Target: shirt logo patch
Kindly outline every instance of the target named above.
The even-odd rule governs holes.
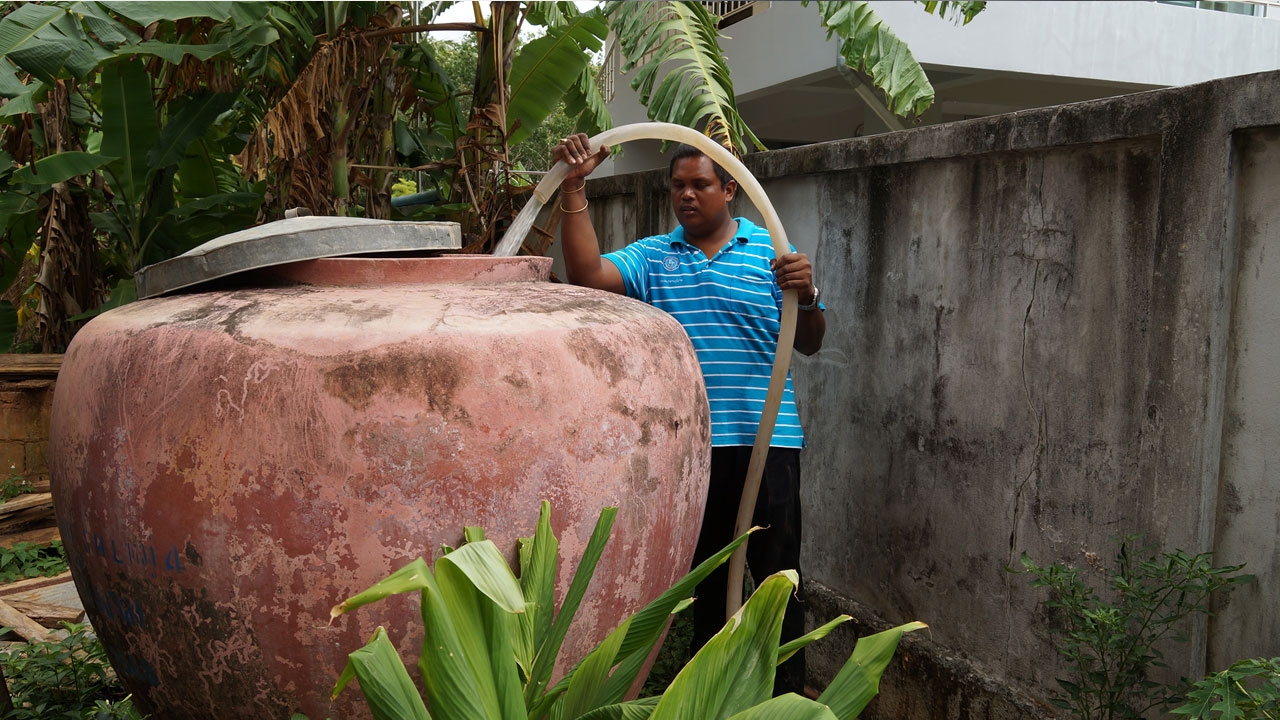
[[[663,259],[662,264],[663,267],[666,271],[671,272],[675,271],[680,265],[678,258],[672,255],[668,255]]]

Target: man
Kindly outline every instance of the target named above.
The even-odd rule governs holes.
[[[681,145],[673,153],[670,168],[670,198],[680,226],[668,234],[642,239],[619,251],[601,257],[597,237],[586,210],[585,179],[608,155],[608,147],[591,150],[586,134],[567,136],[554,150],[554,159],[566,161],[570,169],[561,186],[561,235],[568,278],[571,283],[628,295],[668,312],[685,327],[700,360],[710,401],[713,451],[707,505],[694,561],[695,565],[732,541],[737,510],[770,376],[779,331],[783,289],[797,290],[800,305],[794,348],[808,355],[820,349],[826,327],[807,256],[794,252],[777,257],[767,231],[728,211],[738,185],[724,170],[694,147]],[[799,571],[800,534],[799,451],[804,443],[789,376],[752,521],[767,529],[754,535],[748,545],[747,563],[757,581],[785,568]],[[724,626],[727,564],[697,587],[692,652],[697,650]],[[778,669],[774,693],[803,692],[806,673],[802,651]],[[798,592],[786,611],[782,631],[783,643],[804,634],[804,615]]]

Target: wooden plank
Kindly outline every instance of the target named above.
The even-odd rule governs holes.
[[[0,585],[0,597],[6,597],[33,589],[42,588],[72,582],[71,572],[68,570],[56,576],[26,579],[3,585]]]
[[[52,378],[28,379],[16,379],[13,377],[8,377],[0,376],[0,390],[11,391],[40,391],[49,389],[55,385],[55,380]]]
[[[83,619],[85,612],[83,608],[13,599],[3,601],[12,607],[40,625],[49,628],[58,628],[58,623],[65,622],[77,623]]]
[[[31,508],[0,520],[0,535],[5,535],[53,525],[55,521],[51,508]]]
[[[26,377],[35,378],[43,376],[56,377],[64,356],[60,354],[0,354],[0,377]]]
[[[26,509],[46,505],[51,509],[52,507],[52,494],[47,492],[45,493],[31,493],[18,496],[0,504],[0,517],[10,515]]]
[[[46,473],[40,473],[34,476],[28,476],[24,478],[29,489],[27,493],[49,493],[51,489],[50,485],[50,481]]]
[[[22,532],[0,535],[0,547],[8,548],[22,542],[40,545],[48,545],[56,540],[60,540],[60,533],[56,525]]]
[[[5,595],[3,599],[12,605],[16,602],[23,602],[72,608],[84,608],[83,604],[77,589],[73,582],[67,581],[62,583]]]
[[[0,600],[0,626],[8,626],[16,633],[29,641],[36,642],[46,642],[57,638],[51,632],[16,609],[3,600]]]

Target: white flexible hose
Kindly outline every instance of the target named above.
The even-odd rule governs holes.
[[[641,139],[652,139],[682,142],[696,147],[730,173],[763,217],[777,256],[790,253],[790,246],[780,220],[763,189],[743,164],[723,147],[703,134],[687,127],[667,123],[647,122],[616,127],[590,138],[591,150]],[[781,325],[770,382],[751,457],[736,520],[734,538],[747,532],[750,528],[765,462],[783,393],[795,335],[798,298],[796,290],[783,291]],[[735,551],[730,561],[726,611],[726,620],[740,609],[747,546],[745,542]],[[553,197],[568,172],[568,166],[561,161],[556,163],[534,190],[534,196],[520,215],[533,215]],[[513,233],[521,224],[517,221],[495,247],[494,255],[509,256],[518,252],[528,229]]]

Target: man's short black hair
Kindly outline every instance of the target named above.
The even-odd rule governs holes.
[[[712,159],[707,156],[702,150],[692,145],[681,143],[671,152],[671,158],[669,166],[669,178],[674,171],[674,166],[677,161],[682,159],[701,156],[706,157],[712,161],[715,174],[721,183],[722,187],[727,187],[728,182],[734,179],[727,171]]]

